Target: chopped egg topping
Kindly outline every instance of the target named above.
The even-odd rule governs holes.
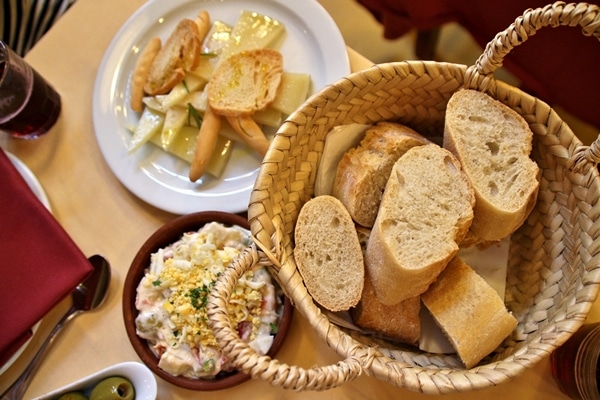
[[[138,335],[150,341],[157,355],[161,358],[159,366],[171,374],[193,377],[213,376],[220,371],[227,368],[226,360],[220,356],[216,341],[207,322],[207,307],[208,295],[219,275],[223,272],[248,244],[248,233],[234,227],[229,228],[217,223],[210,223],[197,232],[185,233],[178,242],[153,254],[150,267],[139,285],[136,306],[140,312],[136,320]],[[272,343],[271,329],[277,321],[275,306],[275,291],[269,275],[264,268],[260,267],[246,272],[233,291],[228,307],[228,313],[231,321],[236,324],[241,338],[265,348],[265,339],[268,347],[259,351],[264,355]]]

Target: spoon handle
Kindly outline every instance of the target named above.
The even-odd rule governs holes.
[[[72,305],[55,326],[50,333],[26,368],[20,376],[1,396],[1,400],[20,400],[24,398],[24,395],[35,373],[38,369],[48,349],[67,322],[80,312]]]

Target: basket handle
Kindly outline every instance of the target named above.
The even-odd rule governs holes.
[[[362,346],[356,346],[347,358],[333,365],[305,369],[300,367],[288,365],[266,355],[259,355],[245,342],[241,340],[232,325],[227,312],[227,305],[234,287],[245,272],[263,260],[269,260],[265,257],[260,257],[255,245],[243,251],[219,277],[209,296],[208,305],[209,324],[220,347],[237,369],[255,378],[260,378],[268,381],[272,384],[288,389],[299,390],[324,390],[340,386],[349,381],[367,372],[376,352],[370,348],[366,349]],[[329,319],[319,312],[317,326],[329,326]]]
[[[510,51],[524,42],[541,28],[549,26],[553,27],[562,26],[581,26],[583,35],[596,37],[600,41],[600,6],[586,3],[567,3],[560,1],[540,8],[527,10],[520,16],[505,30],[497,34],[494,39],[487,44],[485,49],[474,65],[468,68],[465,77],[465,87],[474,88],[496,95],[496,82],[492,74],[502,66],[503,60]],[[585,164],[591,162],[596,166],[600,161],[600,135],[591,146],[581,146],[576,149],[571,160],[571,168],[576,171],[582,170]]]

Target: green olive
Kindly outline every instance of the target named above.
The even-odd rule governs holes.
[[[122,377],[115,377],[117,376],[107,378],[99,382],[93,389],[90,395],[90,400],[133,400],[135,397],[134,387],[130,381]]]
[[[57,399],[59,400],[87,400],[87,397],[81,392],[69,392],[62,395]]]

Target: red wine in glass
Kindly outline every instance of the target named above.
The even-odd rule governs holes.
[[[0,84],[4,92],[10,93],[10,98],[0,98],[0,130],[19,138],[28,139],[34,139],[44,134],[54,125],[61,111],[61,103],[59,94],[31,67],[31,77],[25,80],[30,84],[29,90],[22,90],[23,80],[17,80],[5,79],[5,70],[8,61],[0,59]]]

